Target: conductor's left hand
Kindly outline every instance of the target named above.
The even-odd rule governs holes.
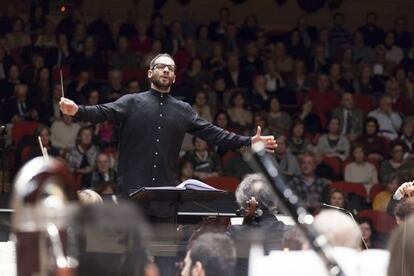
[[[273,136],[261,136],[261,127],[259,126],[257,126],[257,128],[255,136],[252,137],[252,145],[256,143],[261,142],[265,144],[266,151],[272,153],[274,153],[276,146],[277,148],[277,143]]]

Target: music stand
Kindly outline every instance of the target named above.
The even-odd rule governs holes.
[[[203,202],[216,200],[223,197],[229,193],[223,190],[194,190],[182,188],[172,187],[143,187],[129,194],[129,198],[141,204],[143,203],[156,202],[170,202],[173,207],[174,211],[173,222],[176,225],[178,221],[178,213],[180,204],[187,202]]]

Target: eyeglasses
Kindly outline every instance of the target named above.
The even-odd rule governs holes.
[[[171,65],[160,63],[158,63],[154,65],[152,69],[153,71],[156,68],[162,70],[163,70],[167,67],[169,70],[170,71],[174,72],[176,68],[175,65]]]

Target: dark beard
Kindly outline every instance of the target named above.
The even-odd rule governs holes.
[[[161,82],[160,78],[158,78],[154,76],[150,79],[150,80],[153,85],[157,88],[163,90],[165,90],[171,87],[171,85],[172,85],[170,81],[169,81],[166,83],[165,84]]]

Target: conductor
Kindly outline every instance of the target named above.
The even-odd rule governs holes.
[[[171,96],[170,91],[176,77],[175,73],[176,67],[174,60],[169,54],[162,53],[156,56],[151,60],[147,76],[151,83],[149,91],[136,94],[127,94],[113,102],[92,106],[79,106],[71,100],[63,97],[60,101],[60,110],[65,114],[73,116],[77,119],[94,123],[100,123],[107,120],[121,124],[119,151],[118,180],[121,194],[127,196],[131,190],[144,186],[170,186],[175,182],[174,174],[183,138],[186,132],[201,138],[209,143],[215,144],[230,149],[236,149],[259,142],[264,142],[268,151],[273,152],[276,146],[276,142],[273,136],[261,136],[261,130],[259,126],[255,136],[251,137],[237,135],[217,127],[199,116],[190,105]]]

